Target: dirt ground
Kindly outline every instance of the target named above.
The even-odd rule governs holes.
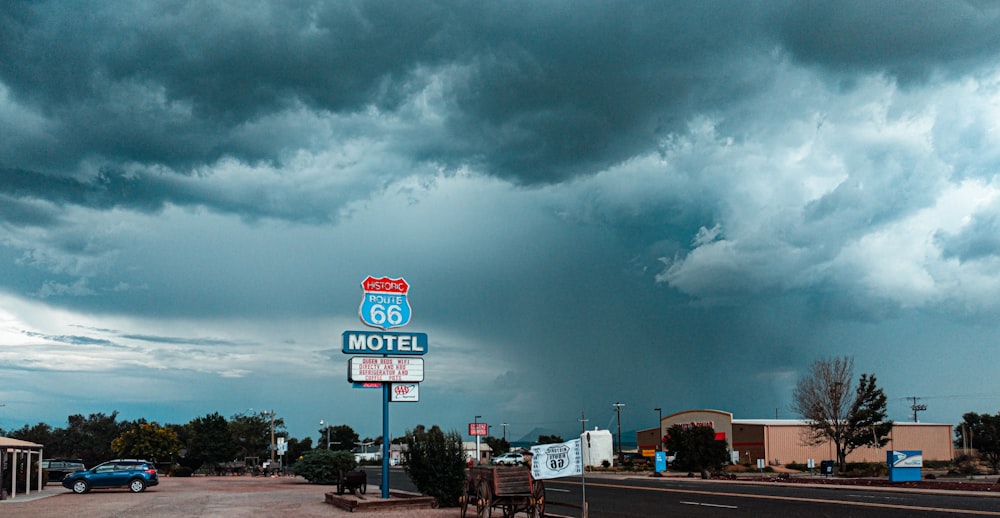
[[[34,518],[45,516],[131,517],[138,516],[179,517],[259,517],[292,516],[306,518],[345,516],[411,517],[420,518],[459,517],[458,508],[439,509],[383,511],[364,513],[352,513],[325,502],[325,493],[336,491],[335,487],[309,484],[304,479],[293,477],[201,477],[181,478],[161,477],[159,485],[148,488],[144,493],[134,494],[125,489],[94,490],[86,494],[76,495],[56,484],[47,486],[40,494],[49,495],[42,498],[29,498],[19,495],[13,500],[0,502],[0,515],[4,518]],[[372,484],[364,497],[368,499],[380,499],[380,490]]]

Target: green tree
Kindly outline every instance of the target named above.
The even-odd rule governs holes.
[[[846,470],[846,456],[857,447],[869,445],[886,445],[893,422],[886,419],[886,398],[882,389],[877,387],[875,375],[863,373],[852,396],[850,384],[853,373],[853,359],[848,357],[818,359],[812,364],[807,375],[799,379],[793,393],[792,409],[804,417],[809,423],[810,431],[803,439],[808,444],[821,444],[828,441],[834,444],[840,472]]]
[[[234,460],[238,450],[227,421],[223,416],[216,412],[192,420],[184,426],[185,444],[185,458],[182,464],[193,469],[197,469],[205,463],[213,464]]]
[[[459,498],[465,491],[466,483],[466,463],[462,443],[462,436],[454,430],[445,433],[436,424],[428,430],[422,425],[418,425],[411,431],[406,431],[405,442],[407,446],[405,470],[419,491],[423,494],[437,498],[441,505],[445,507],[457,506]]]
[[[483,442],[489,446],[493,453],[493,455],[496,455],[510,451],[510,444],[505,438],[498,438],[490,436],[483,437]]]
[[[342,450],[351,451],[359,445],[359,435],[349,426],[343,423],[342,425],[328,426],[319,430],[320,436],[317,447],[323,449]],[[328,449],[327,445],[327,437],[328,433],[330,444]]]
[[[55,433],[50,425],[43,423],[39,423],[30,427],[26,424],[21,429],[15,430],[5,434],[0,430],[0,436],[6,436],[12,438],[44,445],[47,448],[56,446],[54,437]]]
[[[313,449],[312,438],[308,437],[304,439],[300,440],[296,438],[290,438],[287,442],[287,450],[284,457],[286,465],[296,464],[305,454]]]
[[[115,456],[111,448],[111,442],[127,429],[129,423],[117,422],[118,411],[114,411],[109,415],[101,413],[93,413],[86,417],[79,414],[68,416],[68,428],[54,432],[57,442],[55,450],[60,452],[61,456],[80,459],[88,466],[94,466]]]
[[[275,432],[275,438],[288,436],[284,429],[284,422],[282,418],[275,418],[270,411],[262,411],[258,413],[244,413],[236,414],[230,418],[228,425],[235,447],[235,454],[237,458],[256,457],[262,460],[270,458],[272,419]]]
[[[882,389],[877,387],[876,377],[872,374],[862,374],[855,391],[855,397],[848,415],[847,453],[861,447],[881,448],[887,444],[894,421],[887,419],[887,399]]]
[[[717,440],[714,428],[707,426],[691,426],[673,425],[668,430],[664,440],[664,448],[675,456],[674,465],[682,470],[699,471],[704,479],[709,478],[710,470],[718,469],[727,462],[729,458],[727,442],[723,440]]]
[[[1000,411],[995,416],[985,413],[981,414],[970,412],[963,415],[963,422],[957,426],[955,432],[958,439],[956,443],[960,446],[968,445],[977,451],[981,459],[985,460],[990,464],[993,474],[997,474],[1000,469]]]
[[[295,474],[301,476],[311,483],[316,484],[334,484],[338,482],[341,473],[353,470],[358,466],[353,454],[347,451],[331,451],[324,449],[318,449],[306,453],[296,463]]]
[[[557,435],[539,435],[538,437],[537,444],[556,444],[560,443],[565,442],[561,436]]]
[[[169,427],[161,427],[158,423],[137,422],[112,441],[111,448],[116,456],[122,458],[137,458],[153,460],[155,462],[171,461],[181,448],[181,444],[175,431]]]

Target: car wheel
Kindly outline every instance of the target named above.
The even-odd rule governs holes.
[[[72,491],[77,494],[81,494],[85,493],[89,491],[89,484],[84,480],[78,480],[72,483]]]
[[[134,493],[141,493],[146,489],[146,485],[145,481],[139,478],[137,478],[130,481],[129,486],[130,491]]]

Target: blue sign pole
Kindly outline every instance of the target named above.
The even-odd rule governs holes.
[[[389,499],[389,470],[390,464],[389,460],[390,454],[389,419],[390,383],[382,383],[383,391],[383,446],[382,463],[381,494],[383,499]]]

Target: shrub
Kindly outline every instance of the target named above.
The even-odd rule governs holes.
[[[170,477],[190,477],[194,471],[190,467],[182,466],[175,466],[170,472]]]
[[[423,425],[418,425],[413,431],[407,431],[404,439],[407,446],[405,469],[420,493],[437,498],[440,506],[453,507],[458,505],[459,498],[466,490],[466,463],[462,443],[462,436],[456,431],[444,432],[436,425],[427,430]]]
[[[334,484],[338,483],[341,472],[351,471],[358,466],[353,454],[347,451],[332,451],[324,449],[318,449],[305,454],[295,463],[295,472],[312,484]]]
[[[880,477],[887,476],[888,472],[888,466],[884,463],[873,463],[858,462],[854,463],[848,463],[844,475],[851,477]]]

